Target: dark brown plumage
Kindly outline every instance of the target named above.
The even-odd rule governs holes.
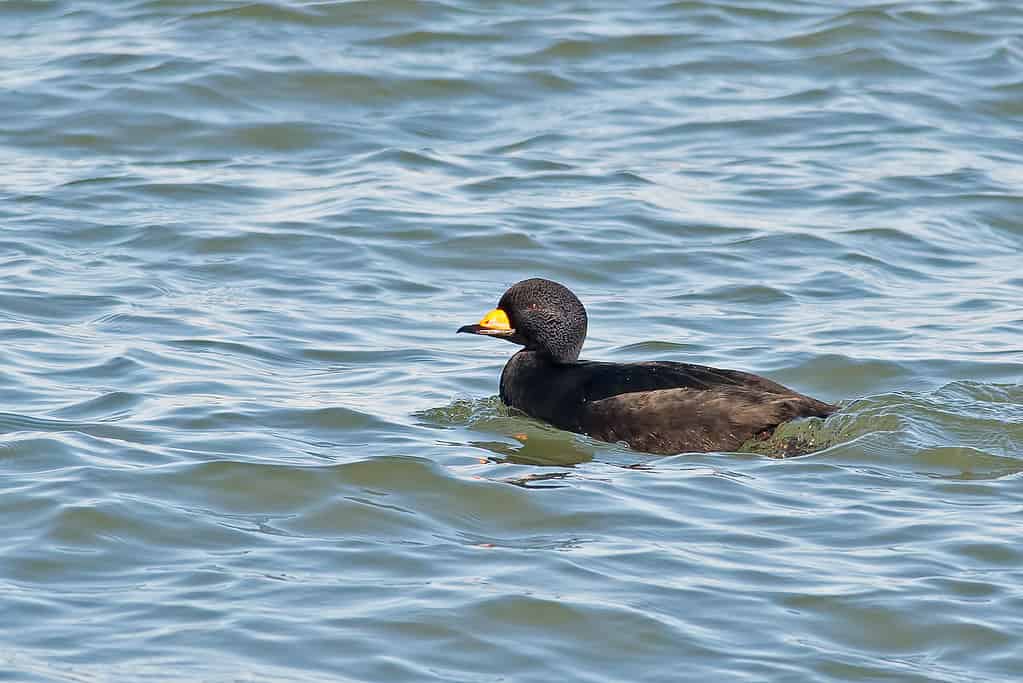
[[[624,441],[634,449],[661,454],[685,452],[733,451],[754,437],[768,436],[781,424],[797,417],[826,416],[837,410],[835,406],[807,397],[765,378],[743,372],[675,362],[608,363],[577,360],[586,334],[587,317],[583,306],[571,291],[554,281],[530,278],[511,287],[502,297],[499,306],[476,325],[464,326],[457,331],[501,337],[525,347],[510,358],[501,375],[500,396],[504,403],[558,427],[610,442]]]

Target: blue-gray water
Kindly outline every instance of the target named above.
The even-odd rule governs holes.
[[[624,3],[427,1],[7,0],[0,7],[0,681],[1019,681],[1023,671],[1023,7],[1013,0],[912,2],[741,0]],[[588,358],[681,360],[751,370],[845,407],[824,425],[792,425],[831,446],[812,456],[783,460],[742,453],[654,457],[558,431],[506,411],[494,396],[510,344],[453,333],[493,306],[507,284],[534,275],[566,282],[590,308]]]

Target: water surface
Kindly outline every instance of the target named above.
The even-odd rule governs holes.
[[[0,681],[676,681],[1017,681],[1023,668],[1023,487],[1023,258],[1023,11],[1014,2],[828,2],[751,0],[621,3],[570,2],[120,0],[116,2],[8,1],[0,7],[0,539]],[[453,334],[491,308],[507,285],[534,275],[570,285],[590,310],[589,359],[673,359],[755,371],[845,408],[826,423],[787,427],[827,447],[812,456],[781,460],[746,453],[655,457],[556,430],[504,409],[494,395],[510,344]]]

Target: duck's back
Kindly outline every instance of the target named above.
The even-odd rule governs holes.
[[[507,404],[561,428],[582,433],[610,442],[624,441],[636,449],[654,453],[674,453],[692,451],[735,450],[747,440],[772,430],[782,423],[798,417],[825,416],[835,411],[836,407],[802,395],[765,378],[743,372],[674,362],[606,363],[583,361],[558,365],[530,351],[520,351],[506,364],[501,380],[501,399]]]

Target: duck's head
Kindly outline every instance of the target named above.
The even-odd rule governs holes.
[[[587,319],[585,309],[577,297],[565,286],[547,279],[533,278],[516,283],[503,294],[497,308],[487,313],[479,323],[462,327],[457,331],[502,338],[547,356],[556,362],[567,363],[578,359],[586,335]]]

